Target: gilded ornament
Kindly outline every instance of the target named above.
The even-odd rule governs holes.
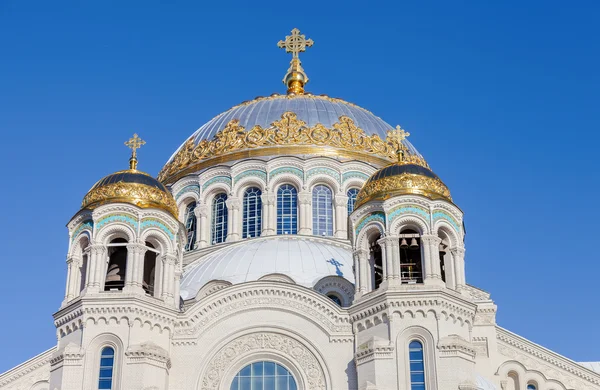
[[[442,199],[452,201],[450,192],[446,185],[437,177],[433,178],[422,175],[409,173],[403,173],[399,175],[385,177],[375,180],[368,180],[358,194],[355,205],[355,209],[369,201],[378,200],[384,200],[397,195],[411,194],[422,195],[432,199]]]
[[[268,129],[257,125],[246,131],[236,118],[232,120],[210,140],[202,140],[196,145],[193,138],[188,139],[170,162],[163,167],[158,177],[161,182],[173,182],[183,175],[207,165],[203,164],[211,159],[214,163],[230,161],[242,157],[257,155],[249,152],[242,155],[231,153],[256,149],[268,156],[269,147],[293,146],[289,153],[298,154],[336,155],[352,158],[359,158],[369,162],[375,157],[380,164],[396,160],[399,140],[389,137],[383,140],[377,135],[367,135],[350,117],[344,116],[339,117],[339,122],[333,124],[331,130],[320,123],[310,127],[306,123],[298,118],[296,113],[288,111],[283,113],[280,120],[275,120]],[[400,142],[405,151],[404,162],[429,168],[427,162],[419,155],[410,154],[407,148]],[[334,153],[321,147],[331,147],[338,151]]]

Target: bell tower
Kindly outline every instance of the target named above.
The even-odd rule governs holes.
[[[111,174],[98,181],[84,197],[81,208],[67,225],[69,232],[69,248],[67,258],[67,279],[65,296],[60,309],[54,316],[57,329],[58,345],[52,361],[50,388],[63,389],[97,388],[128,389],[159,385],[159,389],[166,388],[170,366],[169,343],[175,317],[179,311],[179,281],[182,271],[182,255],[185,242],[185,232],[178,220],[176,203],[168,189],[156,179],[138,169],[137,150],[146,143],[136,134],[124,144],[132,149],[128,169]],[[149,314],[161,312],[160,316]]]
[[[471,288],[465,284],[463,213],[453,202],[448,188],[431,169],[423,157],[408,148],[403,140],[410,135],[399,126],[394,130],[389,131],[387,141],[397,149],[397,161],[377,171],[367,180],[357,196],[356,207],[350,217],[356,284],[354,318],[360,319],[353,324],[357,337],[356,363],[359,388],[418,388],[437,389],[436,372],[452,372],[451,378],[445,381],[444,388],[471,389],[474,381],[475,350],[471,335],[472,323],[479,306],[472,299]],[[381,374],[387,372],[399,372],[398,376]],[[380,310],[376,316],[370,313]]]

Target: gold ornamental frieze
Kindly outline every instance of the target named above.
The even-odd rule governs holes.
[[[202,140],[196,144],[193,137],[187,140],[170,162],[165,165],[157,178],[164,183],[171,183],[184,175],[202,167],[204,162],[214,160],[219,163],[245,157],[260,155],[272,155],[276,153],[334,155],[350,158],[358,158],[364,155],[367,160],[377,159],[381,164],[396,161],[398,148],[405,151],[403,163],[414,164],[429,168],[426,162],[422,157],[410,153],[407,147],[395,138],[388,136],[385,141],[376,135],[367,135],[361,128],[357,127],[352,119],[346,116],[339,117],[339,121],[329,128],[319,123],[311,127],[297,117],[296,113],[287,111],[281,115],[281,119],[274,122],[267,128],[256,125],[247,131],[236,118],[228,122],[224,129],[215,134],[212,140]],[[337,153],[327,153],[323,147],[336,149]],[[254,151],[254,153],[234,153],[241,151]],[[294,147],[283,151],[282,147]],[[274,146],[278,149],[270,151]]]
[[[178,215],[177,206],[173,197],[169,194],[154,187],[136,183],[118,182],[94,188],[85,196],[82,202],[82,208],[93,209],[101,205],[109,203],[120,203],[118,202],[133,204],[142,208],[149,208],[156,207],[164,210],[170,213],[175,217]]]
[[[406,173],[399,175],[386,177],[376,180],[367,182],[359,192],[356,199],[355,208],[357,208],[369,201],[378,200],[384,200],[397,195],[412,194],[425,196],[431,199],[443,199],[452,202],[451,194],[447,186],[438,178],[432,178],[421,175]]]

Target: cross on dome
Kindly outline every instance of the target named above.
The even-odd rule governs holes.
[[[130,160],[130,169],[135,170],[137,169],[137,150],[147,143],[136,134],[138,133],[134,133],[134,136],[127,141],[126,140],[125,145],[131,149],[132,149],[132,154]]]
[[[398,162],[402,162],[404,158],[404,151],[405,147],[403,143],[402,143],[406,138],[410,136],[410,133],[405,131],[400,125],[397,125],[395,129],[387,132],[387,138],[394,141],[398,142],[398,151],[397,149]]]
[[[299,53],[306,51],[306,47],[311,47],[315,42],[311,39],[306,39],[304,34],[300,34],[300,29],[294,28],[289,36],[285,36],[285,40],[278,41],[278,47],[285,49],[286,53],[292,53],[292,59],[290,63],[290,67],[283,80],[283,83],[288,86],[287,95],[302,95],[304,92],[304,86],[309,80],[301,65],[299,58]]]
[[[293,58],[298,58],[298,54],[305,51],[307,47],[311,47],[315,42],[311,39],[307,40],[303,34],[300,34],[300,29],[294,28],[291,33],[291,35],[285,37],[285,40],[280,40],[278,43],[278,47],[286,49],[286,53],[292,53]]]

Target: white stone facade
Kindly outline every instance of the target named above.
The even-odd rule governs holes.
[[[423,347],[426,390],[528,390],[529,385],[538,390],[600,390],[600,373],[572,361],[499,327],[495,321],[496,307],[489,294],[466,283],[463,213],[450,202],[412,195],[396,196],[381,202],[367,202],[348,217],[346,192],[351,188],[359,188],[377,168],[364,163],[306,156],[282,156],[271,159],[243,161],[211,168],[179,180],[171,188],[180,209],[180,222],[164,211],[117,203],[79,212],[68,225],[70,242],[66,269],[68,273],[65,298],[55,317],[58,345],[0,376],[0,388],[26,390],[73,390],[98,388],[101,351],[107,346],[114,349],[113,390],[229,390],[234,376],[248,363],[271,360],[289,369],[299,389],[348,390],[411,390],[408,345],[416,339]],[[225,280],[249,254],[240,251],[220,273],[221,277],[210,280],[184,300],[179,300],[181,281],[191,277],[191,270],[212,255],[237,245],[253,248],[241,239],[242,217],[240,204],[244,189],[251,185],[262,189],[262,237],[247,240],[282,245],[294,240],[303,242],[302,249],[289,263],[327,260],[308,251],[334,249],[349,259],[349,264],[306,267],[302,283],[278,261],[262,268],[256,276]],[[276,236],[276,189],[283,184],[293,184],[299,191],[298,235]],[[317,183],[327,185],[334,193],[333,237],[313,237],[311,191]],[[210,245],[211,199],[221,191],[229,194],[227,242]],[[419,237],[423,280],[417,281],[403,268],[399,244],[407,228]],[[127,264],[122,291],[104,291],[111,244],[127,247]],[[186,233],[183,218],[189,201],[197,202],[198,235],[196,249],[185,253]],[[157,253],[152,291],[145,289],[145,252]],[[329,293],[339,297],[341,306],[328,297]],[[373,250],[380,251],[380,260],[375,259]],[[122,244],[114,244],[116,238],[126,241]],[[269,256],[269,251],[251,256]]]

